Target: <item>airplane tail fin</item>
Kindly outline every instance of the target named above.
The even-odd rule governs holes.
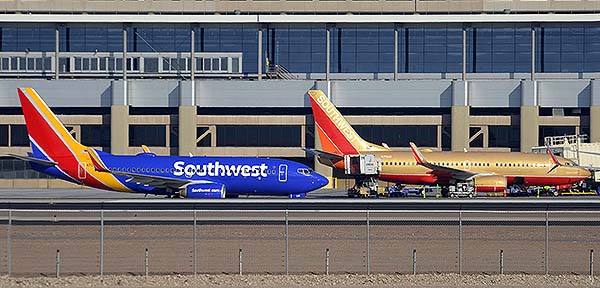
[[[360,154],[360,152],[377,151],[381,151],[390,150],[388,148],[368,142],[361,138],[358,134],[340,113],[321,90],[308,90],[315,121],[316,127],[323,150],[326,152],[338,155]]]
[[[49,159],[50,161],[59,162],[64,161],[77,163],[78,155],[83,153],[87,147],[77,142],[44,101],[33,88],[18,88],[18,93],[21,104],[34,157],[38,158]]]

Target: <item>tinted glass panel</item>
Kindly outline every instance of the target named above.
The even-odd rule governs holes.
[[[257,60],[258,56],[258,30],[256,26],[252,25],[210,25],[196,29],[196,50],[200,52],[243,52],[242,56],[243,60],[242,65],[243,72],[248,73],[256,73],[258,64]]]
[[[0,125],[0,146],[8,146],[9,141],[8,140],[8,125]]]
[[[385,143],[392,147],[409,147],[409,142],[413,140],[417,145],[427,147],[437,147],[437,126],[430,125],[416,126],[405,125],[399,126],[390,125],[372,126],[358,125],[354,127],[358,134],[368,141],[376,144]]]
[[[258,147],[264,146],[269,147],[301,147],[301,126],[281,125],[242,125],[238,126],[222,125],[217,127],[217,146]]]
[[[542,72],[596,72],[600,71],[600,25],[596,24],[575,24],[567,23],[565,24],[548,24],[536,29],[536,44],[540,48],[536,50],[536,70]]]
[[[542,146],[544,145],[544,137],[559,136],[571,135],[575,135],[575,126],[540,126],[539,129],[539,145]]]
[[[29,140],[27,130],[25,125],[12,125],[10,126],[11,132],[11,146],[20,147],[25,147],[29,146]]]
[[[165,147],[166,145],[166,129],[164,125],[129,125],[129,146],[138,146],[143,145]]]
[[[55,50],[55,29],[53,24],[41,24],[37,25],[25,24],[20,24],[17,26],[7,25],[1,27],[2,31],[1,36],[1,51],[20,52],[30,51],[33,52],[47,52]]]
[[[523,72],[531,72],[531,27],[500,24],[484,26],[467,28],[467,68],[469,72],[498,73]]]
[[[202,139],[197,142],[196,146],[199,147],[211,147],[212,133],[209,133],[202,138]],[[206,133],[209,129],[208,127],[197,127],[197,137],[199,137]]]
[[[189,26],[185,25],[177,25],[156,24],[152,25],[143,25],[135,26],[128,30],[128,51],[143,52],[185,52],[190,51],[191,47],[190,40],[191,31]]]
[[[364,73],[393,72],[394,50],[394,33],[393,27],[385,25],[375,26],[348,25],[341,27],[331,28],[331,70],[335,73]]]
[[[422,27],[408,27],[401,30],[402,32],[401,36],[405,50],[405,57],[400,57],[400,65],[404,67],[404,72],[419,73],[432,73],[455,72],[461,72],[462,54],[462,28],[458,27]]]
[[[123,48],[123,36],[122,27],[115,25],[89,24],[80,24],[78,25],[69,25],[60,29],[60,51],[73,52],[121,52]]]
[[[324,25],[319,25],[303,27],[298,27],[298,25],[285,25],[287,26],[275,27],[267,29],[266,40],[267,42],[265,54],[271,65],[282,65],[292,73],[303,72],[324,73],[326,68],[326,31]]]
[[[81,125],[80,130],[81,128],[81,142],[83,145],[101,147],[110,147],[110,125]]]
[[[507,147],[511,148],[511,151],[516,151],[520,150],[520,126],[501,126],[489,125],[488,128],[488,147]]]

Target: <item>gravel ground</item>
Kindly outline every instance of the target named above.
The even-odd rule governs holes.
[[[548,276],[536,275],[474,275],[438,274],[404,275],[356,275],[347,274],[343,275],[245,275],[200,275],[196,276],[186,275],[154,276],[145,277],[141,276],[74,276],[58,278],[41,277],[27,278],[0,277],[0,287],[292,287],[361,287],[365,286],[378,287],[405,287],[409,286],[430,287],[487,287],[491,286],[500,287],[600,287],[600,276],[593,279],[587,276],[573,275],[552,275]]]

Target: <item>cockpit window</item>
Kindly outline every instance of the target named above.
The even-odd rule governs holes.
[[[303,168],[299,168],[298,167],[297,172],[306,176],[309,176],[312,171],[314,170],[311,169]]]

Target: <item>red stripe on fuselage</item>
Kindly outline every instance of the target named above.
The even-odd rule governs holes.
[[[22,108],[26,121],[26,126],[29,134],[35,141],[54,161],[58,162],[61,169],[70,176],[78,181],[90,186],[102,189],[111,189],[90,176],[85,179],[79,179],[78,174],[78,168],[79,162],[72,152],[61,139],[59,135],[54,131],[51,125],[23,92],[19,88],[18,92]]]
[[[571,177],[563,176],[506,176],[508,185],[513,185],[515,178],[522,178],[525,186],[550,186],[570,184],[576,183],[587,178],[588,177],[576,176]],[[404,174],[381,174],[379,177],[380,180],[404,184],[431,184],[448,185],[450,179],[445,177],[441,177],[431,174],[414,174],[410,175]]]
[[[310,99],[314,116],[315,118],[315,122],[322,128],[325,133],[341,151],[342,153],[347,154],[358,154],[358,151],[346,137],[343,133],[319,105],[315,101],[312,97]]]

